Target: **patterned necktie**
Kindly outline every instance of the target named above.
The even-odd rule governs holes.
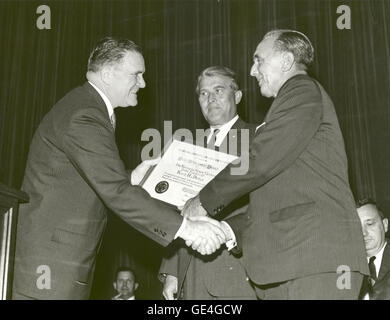
[[[214,145],[216,144],[215,143],[217,139],[217,134],[218,134],[220,130],[218,129],[214,129],[212,135],[209,140],[208,145],[207,143],[207,148],[211,149],[215,149],[217,152],[219,149],[219,147]]]
[[[110,118],[110,121],[115,132],[116,126],[116,118],[115,113],[113,113]]]

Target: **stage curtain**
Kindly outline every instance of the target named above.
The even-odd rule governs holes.
[[[139,91],[139,104],[136,108],[117,109],[117,140],[123,160],[129,169],[139,164],[142,147],[148,142],[141,140],[141,133],[148,128],[156,128],[163,134],[164,122],[166,127],[195,129],[205,127],[195,92],[196,80],[201,70],[211,65],[226,65],[238,72],[244,96],[239,108],[239,114],[249,122],[260,123],[273,100],[261,97],[257,83],[249,74],[254,50],[264,34],[272,28],[297,29],[307,34],[316,49],[316,58],[310,73],[320,81],[333,99],[345,140],[349,164],[350,183],[356,198],[372,197],[380,203],[385,213],[390,211],[390,199],[387,194],[390,184],[390,149],[387,145],[390,137],[390,38],[390,2],[385,0],[367,1],[342,1],[304,0],[300,1],[240,0],[189,1],[185,0],[131,0],[125,1],[46,1],[51,10],[51,30],[40,30],[36,27],[37,9],[42,1],[1,1],[0,6],[1,59],[0,70],[0,181],[20,189],[29,147],[33,134],[43,117],[65,93],[84,82],[88,57],[93,44],[103,36],[112,35],[130,38],[143,47],[146,64],[146,88]],[[106,232],[102,253],[98,261],[95,298],[104,298],[113,292],[106,292],[112,283],[112,272],[120,264],[133,264],[144,283],[142,297],[155,297],[157,287],[155,274],[163,249],[127,226],[111,219]],[[351,29],[337,29],[337,7],[343,3],[351,8]],[[159,253],[155,255],[144,254],[148,249]]]

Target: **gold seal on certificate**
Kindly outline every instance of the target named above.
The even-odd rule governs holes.
[[[144,180],[141,185],[152,197],[179,207],[183,206],[189,198],[196,196],[202,188],[230,163],[234,161],[238,157],[231,155],[173,139],[171,143],[165,151],[160,162],[158,164]]]

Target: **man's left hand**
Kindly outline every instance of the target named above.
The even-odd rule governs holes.
[[[153,166],[157,165],[161,159],[161,157],[157,157],[159,158],[144,161],[135,168],[131,173],[131,184],[134,185],[139,185],[139,184],[142,180],[149,169]]]

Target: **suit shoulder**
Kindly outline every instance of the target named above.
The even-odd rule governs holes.
[[[96,101],[95,97],[88,92],[85,88],[85,86],[80,86],[75,88],[70,91],[62,98],[56,103],[56,107],[58,105],[62,106],[63,105],[69,106],[76,105],[82,106],[85,105],[94,105],[98,104],[98,101]]]
[[[307,75],[298,75],[288,80],[281,90],[280,95],[287,95],[291,94],[296,95],[301,94],[307,96],[317,97],[320,98],[321,94],[320,84],[316,80],[312,78]]]
[[[81,86],[75,88],[69,92],[60,100],[56,104],[49,113],[52,120],[57,131],[66,132],[75,122],[79,123],[81,119],[93,119],[98,122],[102,122],[107,118],[108,121],[108,115],[103,101],[103,106],[100,106],[100,102],[83,87]]]

